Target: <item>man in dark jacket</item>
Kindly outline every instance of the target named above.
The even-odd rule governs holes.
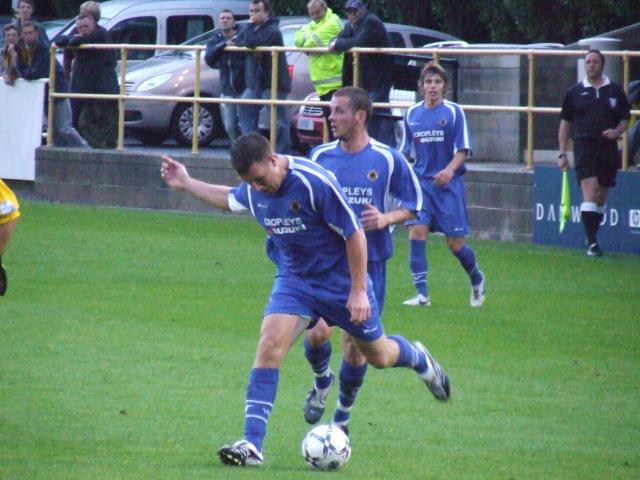
[[[3,28],[3,33],[5,45],[0,51],[1,62],[0,65],[0,73],[6,85],[14,85],[15,80],[18,76],[16,68],[17,56],[17,48],[20,38],[20,31],[14,24],[6,24]]]
[[[119,90],[116,75],[116,56],[114,50],[103,50],[79,49],[72,69],[71,84],[71,92],[78,93],[117,94]],[[118,112],[117,100],[82,100],[79,110],[78,128],[83,137],[95,148],[116,148]],[[56,42],[59,47],[77,47],[83,44],[111,44],[111,38],[108,32],[102,27],[96,24],[95,19],[89,14],[80,14],[76,20],[77,35],[59,37]]]
[[[49,79],[50,55],[49,45],[42,38],[39,32],[42,27],[35,22],[25,21],[22,25],[22,32],[23,42],[18,45],[16,68],[19,76],[26,80]],[[61,98],[54,101],[53,124],[53,138],[55,146],[63,146],[88,148],[88,144],[71,125],[71,110],[68,98]],[[60,64],[56,59],[55,64],[55,91],[61,93],[68,93],[68,84]],[[48,106],[47,95],[45,93],[45,113]]]
[[[252,0],[250,7],[250,17],[248,25],[242,31],[238,37],[238,45],[253,48],[264,46],[284,46],[282,34],[279,28],[279,21],[273,14],[268,0]],[[271,55],[267,52],[254,52],[246,55],[245,72],[246,89],[241,98],[250,99],[271,99]],[[289,153],[290,147],[290,128],[285,107],[277,107],[277,131],[276,152],[281,153]],[[258,125],[260,106],[242,105],[239,110],[240,126],[243,134],[260,130]],[[284,101],[291,90],[291,81],[288,71],[288,65],[284,52],[279,52],[278,57],[278,75],[277,98]],[[266,112],[271,112],[268,106]]]
[[[220,29],[215,30],[206,47],[205,61],[210,68],[218,68],[221,91],[221,98],[240,98],[245,89],[244,67],[246,54],[239,52],[224,51],[226,46],[234,46],[239,32],[235,22],[235,18],[231,10],[225,9],[220,12],[219,19]],[[232,142],[241,134],[238,115],[238,105],[230,103],[221,103],[220,107],[224,126],[226,132]]]
[[[330,51],[344,52],[354,47],[373,48],[391,48],[392,44],[388,33],[382,21],[374,14],[368,11],[362,0],[348,0],[345,7],[347,14],[348,22],[334,41],[329,44]],[[391,56],[383,54],[365,54],[360,56],[360,73],[358,81],[358,85],[368,93],[372,102],[389,102],[389,97],[392,84],[392,74],[394,63]],[[392,121],[384,116],[388,115],[387,109],[374,108],[373,116],[368,125],[368,132],[370,136],[384,143],[395,146]],[[350,55],[345,58],[343,69],[343,85],[349,85],[353,83],[353,77],[352,59]]]

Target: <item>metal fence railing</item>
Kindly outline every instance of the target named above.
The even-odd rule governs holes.
[[[263,47],[252,49],[241,47],[227,47],[229,51],[262,52],[270,53],[272,65],[271,99],[252,99],[211,98],[200,96],[201,58],[200,53],[207,47],[199,45],[87,44],[77,48],[92,49],[112,49],[120,51],[120,89],[118,94],[80,94],[55,92],[55,46],[51,47],[49,111],[53,111],[53,101],[57,98],[102,99],[113,99],[118,101],[119,111],[117,149],[122,150],[124,146],[124,137],[125,105],[126,100],[187,102],[193,104],[193,126],[192,153],[197,154],[199,150],[197,131],[199,123],[199,106],[203,103],[221,103],[267,105],[271,106],[270,123],[270,143],[275,147],[276,123],[276,106],[298,106],[302,105],[325,106],[330,102],[295,100],[277,100],[278,53],[292,51],[311,53],[319,53],[328,52],[325,48]],[[526,56],[528,61],[528,76],[527,105],[461,105],[464,110],[472,112],[502,112],[525,113],[527,117],[527,137],[526,164],[528,169],[533,169],[535,114],[560,114],[560,107],[535,107],[535,66],[536,58],[545,56],[568,57],[583,57],[586,50],[528,49],[510,49],[436,48],[432,49],[420,48],[352,48],[353,58],[354,86],[359,84],[360,54],[400,54],[431,57],[438,62],[444,54],[448,57],[491,55],[509,55]],[[128,50],[171,50],[195,52],[195,80],[193,97],[126,94],[125,89]],[[608,57],[623,57],[623,86],[627,93],[630,80],[630,58],[640,58],[640,51],[602,51]],[[390,102],[388,103],[373,103],[374,107],[387,108],[408,108],[412,102]],[[623,153],[622,166],[623,170],[628,169],[628,132],[622,138]],[[47,146],[53,146],[53,115],[48,115]],[[631,114],[636,117],[640,116],[640,110],[632,110]]]

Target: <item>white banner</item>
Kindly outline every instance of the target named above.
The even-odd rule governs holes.
[[[18,78],[13,86],[8,86],[0,78],[0,178],[18,180],[35,180],[35,149],[41,145],[44,108],[44,91],[47,80],[28,81]]]

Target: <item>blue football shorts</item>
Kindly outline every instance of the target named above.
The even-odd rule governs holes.
[[[378,309],[381,315],[384,307],[386,292],[386,260],[382,260],[378,261],[369,261],[367,267],[367,271],[372,283],[375,297],[378,305]]]
[[[468,235],[470,231],[468,221],[465,196],[464,184],[461,177],[455,176],[448,184],[441,186],[436,185],[431,179],[421,182],[423,197],[423,206],[416,219],[406,222],[407,225],[427,225],[431,232],[441,232],[446,236],[452,238],[462,237]]]
[[[384,331],[371,281],[368,277],[368,296],[371,307],[371,317],[361,325],[357,325],[351,321],[351,315],[346,306],[349,293],[350,279],[329,274],[311,279],[305,278],[289,273],[278,273],[275,278],[269,300],[264,310],[264,315],[281,314],[298,315],[313,320],[309,327],[310,329],[321,316],[330,325],[339,327],[355,338],[369,342],[374,341],[381,337]]]

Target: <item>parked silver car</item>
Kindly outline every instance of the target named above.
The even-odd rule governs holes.
[[[179,144],[190,145],[193,133],[193,105],[186,102],[154,101],[149,100],[126,100],[125,125],[127,133],[148,144],[160,144],[172,135]],[[159,95],[189,97],[193,97],[195,82],[195,52],[173,50],[146,60],[126,74],[125,87],[127,94],[150,97]],[[291,99],[303,99],[312,88],[308,72],[306,56],[299,52],[287,52],[287,60],[292,81]],[[207,145],[217,136],[224,136],[218,104],[200,104],[200,122],[197,134],[201,146]],[[220,96],[219,71],[206,66],[203,50],[201,54],[201,96],[214,98]],[[304,17],[288,17],[281,19],[280,26],[286,46],[294,46],[294,33],[309,20]],[[205,45],[214,32],[209,31],[183,44],[184,45]]]
[[[148,144],[160,144],[172,135],[181,144],[190,146],[193,133],[193,104],[185,102],[155,101],[134,99],[126,101],[125,122],[127,133]],[[159,55],[145,61],[127,73],[125,87],[128,94],[139,96],[170,96],[193,97],[195,81],[195,53],[175,50]],[[416,47],[435,41],[458,40],[454,37],[437,31],[404,25],[386,24],[394,47]],[[292,81],[292,89],[289,99],[301,100],[314,91],[308,72],[307,55],[301,52],[287,52],[287,60]],[[198,136],[199,146],[207,145],[217,136],[225,136],[217,104],[201,104]],[[220,95],[219,75],[217,69],[208,68],[202,57],[201,66],[201,96],[214,98]],[[285,46],[294,46],[294,33],[309,21],[307,17],[281,17],[280,24]],[[213,33],[207,32],[183,44],[188,45],[205,45]],[[298,109],[290,108],[291,116]]]
[[[249,0],[109,0],[100,4],[101,14],[99,24],[110,32],[113,43],[173,45],[178,45],[193,37],[216,27],[220,10],[229,9],[240,19],[248,18]],[[128,65],[132,65],[151,57],[160,50],[128,50]],[[70,21],[60,34],[70,35],[75,29],[75,21]]]

